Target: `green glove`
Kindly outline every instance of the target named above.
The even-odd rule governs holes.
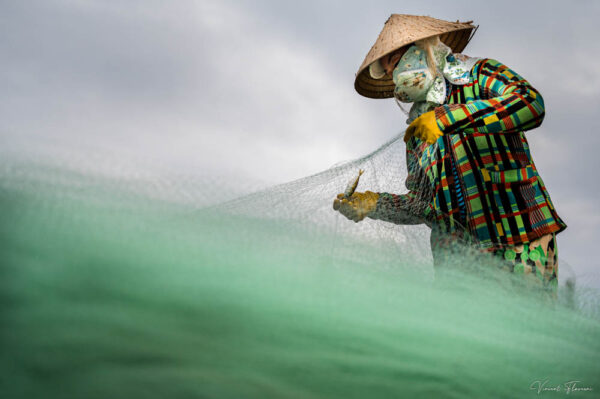
[[[444,134],[438,127],[434,111],[429,111],[416,118],[409,126],[406,130],[404,140],[406,143],[413,136],[417,137],[423,141],[427,142],[429,144],[433,144],[436,140]]]
[[[374,212],[379,198],[379,194],[369,191],[363,193],[357,192],[353,193],[350,197],[346,197],[343,193],[338,194],[333,203],[333,209],[338,211],[350,220],[357,222],[362,220]]]

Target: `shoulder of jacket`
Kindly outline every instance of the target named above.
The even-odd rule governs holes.
[[[476,64],[474,68],[474,75],[477,75],[484,71],[486,75],[492,75],[500,71],[504,70],[509,68],[505,64],[495,59],[491,58],[481,58]]]

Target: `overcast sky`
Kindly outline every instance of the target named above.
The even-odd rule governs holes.
[[[599,2],[504,1],[500,2],[442,1],[165,1],[1,0],[0,5],[0,143],[5,149],[43,148],[48,151],[73,151],[85,158],[102,153],[119,159],[144,160],[145,164],[189,174],[201,173],[268,184],[285,182],[321,171],[336,163],[365,155],[405,128],[405,117],[392,101],[361,98],[353,89],[354,74],[391,12],[424,15],[450,20],[473,20],[481,27],[463,53],[500,60],[529,80],[543,94],[547,114],[542,127],[528,133],[534,159],[559,212],[570,227],[559,238],[559,254],[580,273],[598,272],[599,264],[595,249],[600,241],[600,214],[597,207],[600,136],[596,127],[600,89]]]

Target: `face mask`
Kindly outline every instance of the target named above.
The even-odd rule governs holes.
[[[407,103],[421,101],[425,100],[428,91],[433,83],[434,79],[427,66],[426,54],[423,50],[413,45],[406,52],[402,57],[394,70],[392,75],[395,86],[395,95],[401,101]]]
[[[435,76],[432,75],[428,67],[426,51],[413,44],[402,57],[393,72],[393,80],[395,84],[395,95],[401,102],[412,103],[423,101],[430,101],[443,103],[445,92],[445,84],[443,74],[438,70]],[[446,55],[450,53],[450,48],[441,43],[434,48],[434,56],[439,66],[444,66]]]
[[[411,46],[402,57],[393,72],[393,80],[395,84],[395,97],[397,102],[413,103],[408,115],[407,125],[409,124],[418,116],[433,109],[441,104],[445,103],[447,93],[445,80],[454,85],[463,85],[470,82],[470,72],[473,66],[480,58],[476,57],[469,57],[462,54],[453,54],[448,46],[441,42],[433,47],[433,52],[437,65],[436,77],[429,72],[426,51],[415,45]]]

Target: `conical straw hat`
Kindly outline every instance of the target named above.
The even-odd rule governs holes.
[[[419,16],[400,14],[392,14],[385,24],[382,31],[357,72],[355,82],[355,88],[359,94],[371,98],[388,98],[393,97],[394,83],[390,77],[386,76],[380,79],[374,79],[369,72],[369,65],[384,56],[402,47],[410,45],[416,41],[430,37],[440,35],[441,41],[450,47],[454,53],[461,53],[476,31],[477,26],[471,25],[473,21],[463,22],[450,22],[426,16]]]

